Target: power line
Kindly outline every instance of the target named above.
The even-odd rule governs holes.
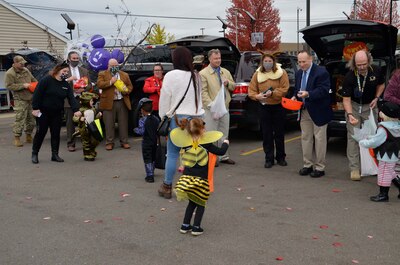
[[[147,18],[151,18],[174,19],[191,20],[220,21],[216,18],[198,17],[191,17],[171,16],[153,15],[137,14],[133,14],[129,12],[121,13],[114,13],[98,11],[82,10],[65,8],[61,8],[45,6],[25,4],[13,3],[9,3],[16,7],[26,9],[42,10],[49,11],[65,12],[74,13],[80,13],[97,15],[120,16],[142,17]],[[311,21],[316,22],[325,22],[330,20],[343,19],[343,17],[337,17],[335,18],[319,18],[311,19]],[[298,19],[292,18],[286,19],[281,19],[281,22],[289,22],[296,23]],[[304,19],[300,19],[300,21],[304,22]]]

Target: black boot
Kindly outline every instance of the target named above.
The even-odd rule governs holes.
[[[31,157],[32,163],[37,164],[39,163],[38,157],[38,153],[34,152],[32,152],[32,159]]]
[[[392,181],[392,182],[394,185],[395,186],[399,189],[399,193],[398,197],[400,200],[400,177],[398,176],[396,176]]]
[[[53,152],[52,154],[51,161],[60,162],[64,162],[64,160],[58,156],[58,153]]]
[[[146,163],[145,166],[146,175],[145,180],[146,182],[153,183],[154,181],[154,174],[153,163]]]
[[[370,197],[370,200],[376,202],[385,202],[389,201],[389,197],[388,194],[390,187],[388,187],[378,186],[380,187],[380,191],[378,195]]]

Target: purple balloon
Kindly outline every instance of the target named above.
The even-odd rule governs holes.
[[[91,37],[91,45],[95,48],[103,48],[105,44],[105,40],[103,36],[98,34],[97,34]]]
[[[122,51],[119,49],[118,48],[114,49],[111,53],[111,58],[113,58],[117,60],[119,64],[123,63],[124,59],[124,55]]]
[[[108,62],[111,58],[111,55],[109,51],[102,48],[96,48],[95,50],[94,48],[90,54],[89,59],[88,61],[91,68],[96,71],[105,70],[108,68]]]

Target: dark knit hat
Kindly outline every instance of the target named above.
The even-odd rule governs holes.
[[[400,118],[400,106],[397,104],[387,101],[382,101],[380,102],[379,102],[378,106],[381,112],[382,111],[387,117],[394,118]]]

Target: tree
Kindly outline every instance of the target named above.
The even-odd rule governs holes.
[[[281,31],[278,26],[280,22],[279,10],[273,7],[274,0],[231,0],[232,5],[227,11],[228,31],[227,36],[232,42],[236,44],[236,18],[237,20],[237,37],[238,41],[237,45],[239,50],[255,50],[259,49],[264,50],[274,51],[278,49],[280,42],[280,37]],[[259,44],[253,48],[250,42],[252,32],[263,32],[264,36],[264,42]],[[254,22],[245,11],[255,18]]]
[[[149,44],[164,44],[171,41],[175,40],[175,36],[173,34],[167,33],[166,34],[165,27],[161,27],[161,25],[160,24],[156,24],[155,27],[153,27],[151,32],[149,36],[146,39]]]
[[[356,0],[356,4],[355,8],[356,12],[356,16],[354,16],[354,4],[353,6],[352,13],[351,17],[357,19],[370,20],[383,22],[388,23],[390,22],[390,6],[392,3],[392,25],[399,27],[400,25],[400,18],[397,12],[397,5],[396,1],[388,0]]]

